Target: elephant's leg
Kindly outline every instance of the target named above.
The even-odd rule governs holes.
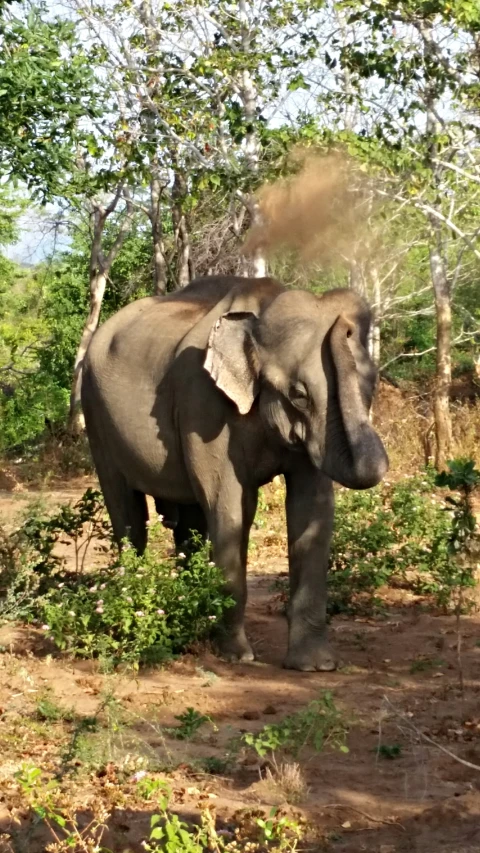
[[[204,512],[199,504],[190,504],[186,505],[178,505],[178,521],[174,529],[174,537],[177,553],[191,553],[198,549],[192,540],[192,532],[199,534],[201,538],[202,542],[206,541],[208,533],[206,517]]]
[[[178,504],[159,498],[154,498],[156,511],[161,517],[162,523],[166,528],[174,530],[178,524],[179,518],[179,509]]]
[[[110,517],[116,542],[120,545],[123,539],[128,538],[137,552],[141,555],[145,549],[147,541],[147,529],[148,511],[146,499],[144,494],[131,488],[123,475],[104,454],[95,454],[92,448],[96,468],[108,513]]]
[[[326,618],[327,588],[327,575],[334,510],[333,485],[331,480],[314,469],[308,460],[299,459],[296,469],[286,476],[287,494],[286,502],[290,579],[289,626],[288,652],[284,665],[289,668],[307,671],[329,671],[335,668],[335,660],[328,644]]]
[[[248,543],[250,530],[255,515],[257,499],[256,489],[247,493],[243,491],[239,483],[234,481],[229,489],[224,478],[222,485],[222,493],[218,495],[213,506],[209,510],[207,516],[209,534],[212,542],[213,558],[218,566],[222,569],[225,577],[227,590],[236,602],[234,606],[226,610],[223,623],[219,631],[219,646],[221,655],[227,659],[249,661],[254,659],[254,654],[246,635],[244,621],[247,594],[246,575]]]

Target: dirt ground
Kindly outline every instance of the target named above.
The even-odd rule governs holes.
[[[184,815],[198,815],[199,803],[213,801],[218,817],[227,821],[236,810],[264,808],[285,804],[285,793],[265,778],[265,761],[240,750],[232,768],[217,774],[198,771],[199,758],[224,761],[231,738],[282,719],[329,689],[349,724],[348,755],[327,748],[319,754],[307,750],[297,759],[306,785],[298,803],[286,807],[289,813],[306,818],[307,836],[298,849],[344,853],[480,853],[480,615],[465,618],[462,658],[464,692],[459,689],[454,618],[433,615],[414,595],[384,590],[384,615],[373,618],[334,617],[329,631],[340,662],[337,672],[312,674],[282,670],[288,630],[272,584],[278,574],[286,571],[285,532],[280,513],[255,532],[249,575],[248,631],[259,660],[252,664],[227,665],[208,651],[186,656],[165,668],[129,673],[101,674],[97,663],[61,659],[37,630],[5,625],[0,631],[0,837],[0,852],[40,853],[47,844],[43,830],[22,805],[13,775],[26,760],[58,774],[70,787],[81,811],[89,795],[107,797],[119,761],[154,758],[176,768],[168,775],[174,792],[174,809]],[[63,708],[74,710],[77,720],[97,715],[108,694],[127,721],[116,734],[108,731],[111,762],[101,771],[89,771],[86,755],[80,755],[66,773],[65,756],[75,734],[74,723],[50,720],[35,723],[38,698],[46,694]],[[141,851],[140,840],[148,836],[149,819],[154,806],[129,796],[128,778],[119,794],[111,795],[112,813],[103,843],[116,853]],[[212,718],[191,741],[176,741],[164,732],[188,706]],[[0,513],[5,524],[33,495],[0,493]],[[51,505],[79,497],[88,483],[84,481],[71,488],[45,493],[41,497]],[[433,739],[435,746],[420,737],[419,731]],[[448,752],[479,768],[468,767]]]

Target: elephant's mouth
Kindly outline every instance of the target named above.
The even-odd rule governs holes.
[[[301,421],[298,421],[292,424],[289,437],[289,443],[294,450],[299,450],[304,449],[307,441],[307,429],[306,424]]]

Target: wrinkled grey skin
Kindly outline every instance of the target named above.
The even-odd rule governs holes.
[[[91,449],[117,541],[128,535],[140,553],[146,545],[147,495],[155,496],[157,508],[174,529],[178,548],[192,528],[210,536],[215,562],[222,567],[237,606],[229,610],[221,650],[229,659],[252,660],[253,654],[245,633],[246,568],[249,533],[256,510],[258,488],[280,473],[285,475],[290,580],[289,643],[285,666],[301,670],[331,670],[335,666],[326,633],[326,579],[334,509],[332,479],[352,489],[366,489],[378,483],[388,470],[388,457],[368,418],[375,382],[375,369],[365,349],[371,315],[364,301],[351,290],[334,290],[319,298],[305,291],[286,290],[276,280],[215,277],[197,280],[180,292],[163,297],[145,298],[122,309],[96,332],[85,360],[82,399]]]

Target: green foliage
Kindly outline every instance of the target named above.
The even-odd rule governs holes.
[[[100,803],[93,805],[93,817],[86,827],[80,827],[77,816],[77,809],[64,795],[57,780],[47,779],[40,768],[31,764],[24,764],[20,770],[14,776],[26,802],[30,807],[38,820],[42,821],[57,840],[55,848],[59,853],[67,853],[72,850],[88,851],[93,850],[107,853],[107,849],[99,845],[106,828],[105,821],[109,814]]]
[[[119,559],[100,570],[87,572],[87,549],[93,538],[103,540],[106,552],[111,546],[111,534],[100,494],[89,489],[74,506],[64,505],[56,513],[46,516],[31,511],[20,529],[0,539],[0,614],[5,618],[21,618],[40,622],[59,648],[82,657],[99,656],[115,665],[121,661],[137,666],[141,662],[161,661],[198,640],[206,638],[219,621],[224,609],[233,605],[232,599],[225,595],[223,575],[210,559],[208,548],[195,538],[199,550],[183,561],[181,571],[174,559],[165,557],[164,531],[159,524],[151,525],[150,532],[153,543],[140,558],[126,541]],[[53,549],[60,538],[69,539],[75,549],[76,571],[68,571]]]
[[[203,725],[207,722],[211,722],[211,718],[207,715],[203,715],[192,707],[188,707],[185,712],[174,717],[181,723],[178,727],[171,729],[170,732],[176,739],[183,740],[191,740],[197,733],[201,727]]]
[[[299,824],[276,808],[272,808],[267,816],[262,810],[235,814],[234,827],[219,832],[216,827],[214,817],[208,807],[202,811],[200,826],[190,826],[170,811],[171,789],[166,785],[162,785],[163,794],[158,801],[160,812],[151,818],[151,829],[149,842],[144,842],[143,846],[151,853],[159,853],[164,850],[168,853],[202,853],[206,850],[214,850],[218,853],[234,850],[243,853],[254,850],[258,853],[282,853],[294,853],[303,833]]]
[[[378,756],[387,759],[392,760],[401,757],[402,751],[401,745],[397,744],[381,744],[376,751]]]
[[[65,179],[70,176],[78,146],[88,132],[82,129],[81,119],[98,117],[102,90],[95,79],[93,62],[76,34],[75,24],[65,18],[49,16],[47,4],[40,2],[29,7],[27,14],[16,17],[11,13],[4,13],[0,19],[0,173],[21,181],[43,200],[58,194]]]
[[[278,809],[272,808],[268,814],[261,810],[237,812],[229,822],[228,829],[217,829],[214,812],[203,805],[199,825],[192,825],[180,819],[171,809],[172,790],[167,781],[145,774],[137,784],[137,794],[145,800],[155,802],[159,811],[151,817],[149,838],[142,841],[141,847],[151,853],[201,853],[207,850],[213,850],[219,853],[235,850],[239,853],[248,853],[253,850],[259,853],[294,853],[303,834],[302,825]],[[91,819],[82,825],[78,817],[78,806],[68,792],[62,789],[59,781],[49,778],[37,765],[25,763],[14,775],[25,805],[31,808],[37,819],[45,825],[56,839],[55,848],[59,853],[66,853],[70,850],[108,852],[101,842],[111,815],[99,798],[89,801],[89,808],[92,812]]]
[[[5,384],[0,390],[0,452],[24,444],[45,431],[45,418],[53,422],[63,420],[68,399],[71,364],[60,379],[55,368],[58,357],[63,358],[63,340],[61,346],[56,346],[56,326],[50,319],[48,301],[50,280],[40,268],[31,274],[13,264],[6,272],[3,282],[0,277],[0,378]],[[71,335],[73,339],[70,347],[75,346],[75,335],[79,334],[80,324],[72,330],[72,317],[75,313],[70,305],[65,314],[65,336]],[[57,294],[57,313],[66,298],[66,294]]]
[[[292,837],[288,835],[293,833],[295,841],[298,834],[298,824],[290,818],[285,815],[279,815],[277,807],[273,807],[270,811],[269,816],[265,818],[256,817],[256,821],[257,825],[261,831],[261,836],[260,843],[267,845],[274,843],[277,851],[288,850],[292,850]]]
[[[149,663],[162,661],[199,640],[206,638],[220,618],[225,608],[233,603],[223,592],[224,579],[221,572],[210,560],[207,546],[193,554],[180,571],[174,559],[164,557],[153,547],[148,548],[141,558],[125,542],[119,562],[90,576],[87,582],[63,575],[61,587],[58,583],[43,600],[42,612],[45,628],[58,647],[78,656],[87,657],[98,656],[116,663],[123,661],[137,667],[140,662]]]
[[[451,518],[446,514],[444,500],[434,490],[434,472],[428,469],[423,475],[405,478],[390,486],[385,484],[366,492],[355,492],[341,489],[337,494],[335,528],[332,546],[329,581],[330,613],[348,611],[359,604],[355,596],[363,596],[370,607],[376,588],[393,581],[399,584],[413,585],[420,579],[422,583],[448,562],[448,538],[451,527]]]
[[[412,674],[426,672],[430,671],[434,668],[438,668],[446,664],[442,659],[433,659],[421,657],[413,662],[410,668],[410,673]]]
[[[295,756],[305,747],[309,746],[317,752],[322,751],[327,745],[344,752],[348,752],[345,742],[347,727],[342,715],[335,705],[331,692],[325,691],[320,698],[309,703],[306,708],[286,717],[278,723],[265,725],[257,734],[248,733],[243,736],[243,741],[254,749],[260,757],[264,757],[269,752],[280,750],[288,752]]]
[[[9,534],[0,527],[0,618],[5,619],[43,620],[41,615],[46,596],[53,588],[62,589],[66,582],[74,585],[81,582],[81,575],[84,569],[89,546],[94,538],[103,544],[104,550],[109,550],[111,543],[111,532],[101,494],[93,489],[87,489],[83,496],[73,505],[65,504],[55,512],[47,514],[34,504],[27,509],[20,527]],[[64,561],[55,552],[56,544],[65,536],[69,537],[74,550],[75,566],[76,571],[73,575],[65,572]]]
[[[467,606],[465,591],[475,585],[473,555],[476,545],[476,522],[471,503],[472,492],[478,486],[480,475],[472,461],[459,459],[449,463],[449,471],[438,475],[430,468],[421,476],[405,478],[390,486],[385,484],[367,492],[340,490],[337,496],[335,528],[332,547],[329,581],[329,609],[331,613],[348,612],[362,605],[370,607],[375,603],[375,590],[388,583],[407,587],[432,596],[437,605],[446,608],[456,607],[458,595],[462,594],[462,607]],[[444,496],[438,488],[460,490],[460,497]]]
[[[0,257],[0,452],[15,449],[32,453],[46,433],[46,422],[51,423],[54,433],[60,432],[58,425],[63,425],[68,407],[75,356],[88,308],[89,247],[87,235],[76,234],[70,251],[51,263],[38,265],[32,273],[7,262],[3,274]],[[111,279],[102,309],[102,322],[130,301],[148,294],[151,277],[151,253],[148,236],[136,223],[111,269]],[[115,222],[106,228],[104,250],[108,250],[116,235]],[[2,216],[0,212],[0,239],[2,231]]]
[[[458,614],[466,609],[471,609],[474,605],[474,601],[466,597],[467,590],[476,587],[476,566],[475,561],[478,557],[479,548],[478,543],[477,525],[472,503],[472,495],[480,484],[480,473],[471,459],[459,458],[447,462],[448,470],[438,474],[435,481],[438,486],[457,492],[457,496],[448,495],[445,499],[452,519],[448,538],[447,559],[432,568],[432,578],[429,586],[439,604],[446,608],[453,608]]]
[[[39,720],[42,721],[56,722],[60,720],[64,720],[68,721],[73,719],[73,715],[71,711],[66,710],[60,706],[51,697],[48,691],[38,698],[36,705],[36,714]]]
[[[228,771],[230,760],[221,758],[211,755],[213,756],[208,756],[199,760],[199,764],[201,768],[205,773],[213,775],[223,775]]]

